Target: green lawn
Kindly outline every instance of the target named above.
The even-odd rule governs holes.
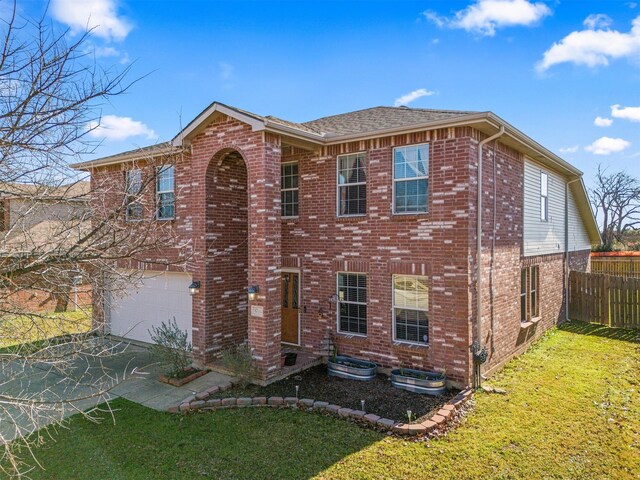
[[[599,478],[640,478],[640,348],[636,334],[575,323],[549,333],[526,354],[515,359],[489,383],[507,390],[507,395],[477,394],[475,409],[455,432],[438,441],[412,442],[381,435],[336,419],[292,411],[264,409],[230,410],[176,417],[157,412],[120,400],[113,403],[118,409],[115,425],[108,419],[97,426],[79,418],[34,453],[47,470],[35,470],[30,474],[33,479],[135,479],[177,478],[256,479],[428,478]]]
[[[55,313],[39,314],[5,317],[0,318],[0,348],[29,343],[38,342],[52,338],[71,334],[84,333],[89,331],[91,327],[91,309]]]

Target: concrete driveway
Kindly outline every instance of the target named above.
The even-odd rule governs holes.
[[[146,348],[122,342],[103,341],[82,355],[76,356],[69,362],[54,363],[50,362],[24,364],[15,360],[0,363],[0,443],[4,443],[64,419],[74,414],[96,408],[107,408],[106,401],[119,397],[162,411],[181,402],[185,398],[216,385],[222,385],[232,381],[232,377],[213,372],[207,374],[182,387],[175,387],[161,382],[157,379],[163,371],[162,365],[158,364]],[[6,400],[12,396],[30,400],[17,406]]]

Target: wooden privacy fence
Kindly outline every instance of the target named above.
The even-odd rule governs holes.
[[[639,252],[611,252],[607,253],[591,253],[591,272],[619,276],[640,278],[640,257]]]
[[[635,278],[571,271],[570,276],[569,301],[569,318],[618,328],[635,329],[640,328],[640,278]]]

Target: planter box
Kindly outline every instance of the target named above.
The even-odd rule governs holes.
[[[441,373],[418,370],[410,369],[397,369],[391,371],[391,381],[394,387],[418,393],[434,395],[441,395],[446,389],[446,378]]]
[[[178,387],[180,387],[208,373],[208,370],[197,370],[185,377],[181,378],[169,377],[165,375],[159,375],[159,381],[165,383]]]
[[[364,381],[372,380],[376,377],[377,369],[377,364],[367,361],[360,360],[345,356],[339,356],[328,359],[328,373],[330,376],[334,376],[342,378]]]

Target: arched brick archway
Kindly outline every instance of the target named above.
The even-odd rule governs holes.
[[[248,306],[246,290],[248,283],[249,257],[248,214],[248,172],[246,163],[241,153],[237,149],[225,148],[216,153],[211,160],[206,172],[206,212],[205,216],[206,274],[208,288],[205,293],[208,314],[206,320],[206,343],[209,356],[216,357],[225,349],[238,344],[248,338]]]

